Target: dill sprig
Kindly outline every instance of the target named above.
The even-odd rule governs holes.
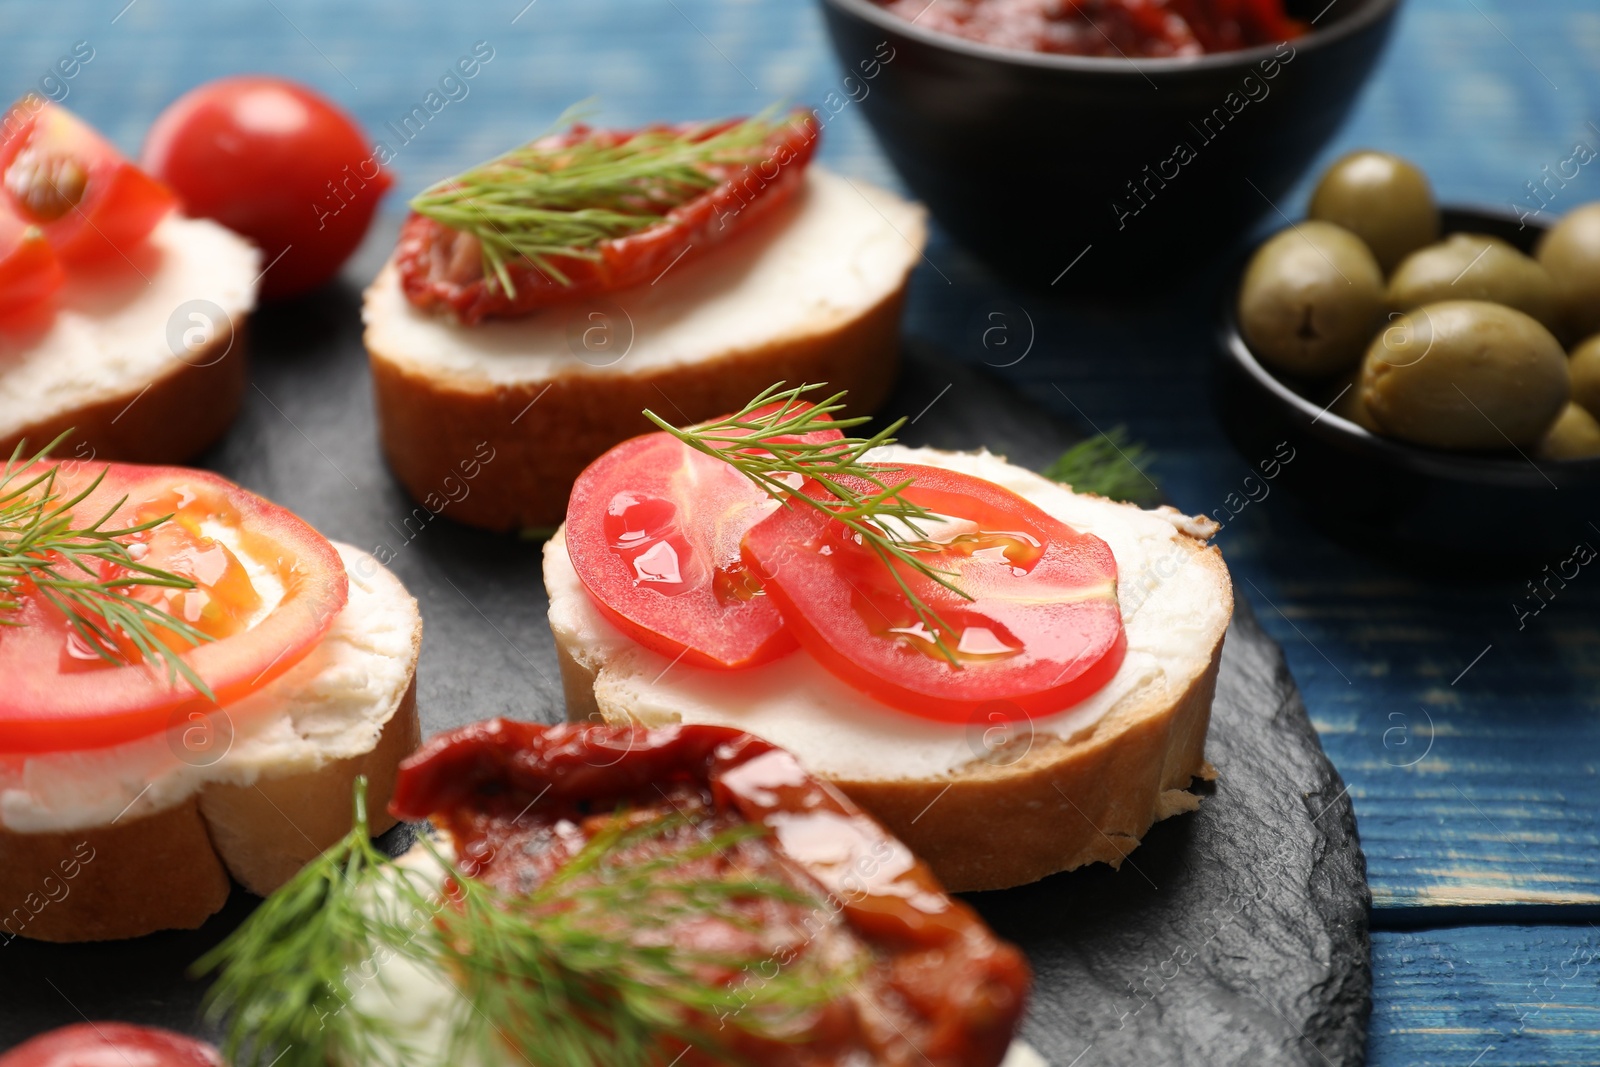
[[[911,587],[900,567],[905,567],[966,599],[972,599],[951,580],[959,575],[935,567],[922,557],[941,548],[930,540],[923,524],[936,524],[941,517],[902,496],[914,480],[887,481],[883,478],[896,472],[893,467],[863,461],[869,450],[891,444],[905,419],[900,419],[870,437],[810,442],[804,436],[823,431],[849,429],[869,421],[867,417],[830,418],[844,408],[844,391],[809,406],[802,395],[820,387],[817,383],[786,389],[781,381],[758,394],[740,412],[718,421],[680,429],[647,409],[644,416],[694,450],[728,463],[776,500],[803,503],[827,514],[851,531],[885,565],[939,652],[956,668],[961,664],[946,638],[956,633]],[[810,496],[789,482],[795,475],[816,481],[829,495]]]
[[[83,643],[107,662],[121,665],[127,662],[120,635],[143,660],[164,663],[169,686],[180,675],[209,700],[213,693],[175,649],[155,632],[159,628],[192,646],[211,639],[209,635],[156,606],[128,593],[138,587],[194,589],[195,581],[143,563],[133,556],[126,539],[170,521],[171,514],[126,527],[107,528],[112,516],[126,504],[125,496],[94,521],[80,525],[72,512],[101,485],[109,466],[74,495],[64,499],[56,487],[59,464],[35,471],[70,433],[69,429],[28,460],[20,442],[0,473],[0,625],[22,625],[5,615],[22,607],[20,597],[31,590],[62,613]]]
[[[706,137],[704,127],[689,130],[649,129],[616,144],[583,138],[565,144],[562,138],[543,137],[428,187],[411,201],[410,208],[455,230],[472,234],[481,244],[484,274],[514,297],[516,289],[506,264],[521,257],[562,286],[570,282],[551,257],[594,259],[600,242],[644,229],[661,220],[671,210],[721,181],[717,169],[753,165],[764,160],[766,142],[782,125],[773,108]],[[574,113],[570,109],[556,125],[570,124]]]
[[[1069,448],[1043,473],[1050,479],[1068,484],[1077,492],[1098,494],[1113,500],[1152,507],[1161,502],[1161,491],[1147,471],[1156,455],[1141,442],[1130,440],[1126,427],[1117,425],[1107,432],[1085,440]]]
[[[538,889],[513,897],[460,871],[425,837],[419,839],[438,868],[432,872],[388,858],[369,838],[364,777],[356,783],[354,824],[349,834],[279,890],[221,944],[194,965],[194,973],[220,972],[206,1000],[209,1019],[227,1022],[223,1056],[235,1067],[326,1067],[331,1063],[388,1064],[397,1051],[390,1022],[366,1014],[354,996],[397,956],[440,976],[463,1000],[449,1046],[435,1063],[417,1049],[398,1050],[405,1067],[447,1067],[493,1048],[538,1067],[666,1067],[668,1040],[721,1052],[710,1030],[723,1025],[772,1040],[786,1040],[796,1016],[842,995],[858,977],[858,966],[829,967],[807,953],[745,990],[701,978],[702,967],[738,974],[764,961],[674,947],[665,930],[689,917],[725,914],[730,901],[762,899],[826,908],[822,900],[782,882],[736,874],[720,877],[690,873],[684,867],[767,831],[760,825],[738,826],[639,859],[630,848],[693,822],[673,815],[631,826],[620,816]]]

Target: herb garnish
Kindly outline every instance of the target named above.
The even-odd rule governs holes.
[[[235,1067],[326,1067],[330,1064],[385,1064],[397,1050],[390,1022],[365,1014],[355,997],[361,986],[384,981],[383,968],[396,956],[439,975],[463,1000],[451,1046],[434,1062],[415,1049],[398,1050],[405,1067],[447,1067],[493,1049],[537,1067],[667,1067],[664,1038],[719,1052],[713,1030],[718,1024],[775,1041],[792,1040],[795,1015],[837,999],[859,977],[856,966],[833,967],[807,952],[744,988],[706,981],[696,970],[708,967],[737,974],[764,961],[674,947],[665,931],[674,923],[700,915],[725,915],[730,900],[772,900],[829,910],[822,900],[782,882],[736,874],[722,877],[688,873],[684,867],[767,831],[751,823],[640,859],[627,854],[631,846],[692,823],[675,814],[636,825],[621,816],[531,894],[513,897],[461,872],[425,837],[418,838],[439,868],[435,873],[389,858],[369,838],[364,777],[356,783],[354,825],[349,834],[277,891],[225,941],[193,966],[196,973],[221,972],[206,1001],[210,1019],[228,1019],[223,1057]]]
[[[69,429],[30,459],[26,459],[20,442],[0,473],[0,625],[22,625],[5,615],[22,607],[19,597],[32,590],[63,614],[81,640],[107,663],[126,664],[123,637],[143,660],[163,662],[169,685],[180,675],[209,700],[213,693],[174,648],[155,632],[159,628],[194,646],[212,637],[152,604],[128,594],[136,587],[195,588],[195,581],[143,563],[134,557],[125,539],[169,522],[171,514],[128,527],[110,529],[105,526],[128,499],[122,498],[95,521],[80,526],[71,512],[101,485],[109,466],[74,496],[64,500],[56,488],[59,463],[35,474],[34,469],[71,433]]]
[[[758,394],[740,412],[718,421],[680,429],[647,409],[644,416],[694,450],[728,463],[775,499],[800,502],[820,510],[848,528],[884,563],[938,650],[954,666],[961,666],[944,635],[956,633],[908,584],[898,565],[903,565],[966,599],[973,599],[953,583],[954,573],[938,569],[919,556],[939,550],[921,524],[937,524],[941,517],[902,496],[914,481],[884,481],[896,468],[863,461],[866,451],[891,444],[905,419],[901,418],[869,438],[850,437],[820,442],[805,442],[801,436],[823,431],[848,429],[870,421],[868,417],[829,418],[843,408],[844,391],[808,407],[801,395],[821,387],[817,383],[786,389],[781,381]],[[799,491],[784,478],[795,475],[816,480],[830,495],[816,498]],[[908,531],[913,537],[895,536],[890,527]]]
[[[1077,492],[1098,494],[1112,500],[1152,507],[1162,502],[1161,494],[1147,470],[1155,455],[1141,442],[1130,440],[1126,428],[1118,424],[1105,433],[1078,443],[1064,452],[1043,474],[1050,479],[1068,484]]]
[[[641,230],[661,220],[667,212],[722,181],[715,169],[755,165],[766,157],[768,139],[783,126],[773,108],[705,137],[705,127],[690,130],[656,129],[642,131],[618,144],[582,138],[567,144],[559,138],[541,138],[428,187],[409,203],[413,211],[477,238],[481,245],[484,275],[515,297],[515,287],[506,264],[521,257],[562,286],[570,282],[550,257],[598,259],[597,244]],[[556,124],[570,124],[575,114],[570,109]]]

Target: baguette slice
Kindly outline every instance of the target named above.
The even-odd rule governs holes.
[[[0,330],[0,451],[8,457],[22,439],[39,448],[70,428],[75,431],[62,456],[131,462],[182,463],[205,449],[224,433],[237,414],[247,382],[245,324],[254,306],[261,258],[252,243],[213,222],[172,215],[161,222],[139,250],[90,274],[71,277],[62,291],[55,314],[46,321],[12,324]]]
[[[176,723],[167,733],[105,749],[0,759],[0,944],[18,936],[51,941],[85,941],[133,937],[163,929],[197,927],[225,903],[232,879],[265,896],[350,829],[353,780],[365,774],[374,833],[394,824],[385,810],[400,760],[420,744],[414,677],[422,624],[415,600],[371,555],[338,543],[350,580],[350,600],[320,644],[303,660],[266,687],[205,721]]]
[[[405,300],[392,262],[366,292],[364,314],[382,444],[395,476],[416,500],[461,522],[496,530],[553,526],[562,520],[571,484],[586,466],[611,446],[654,428],[640,413],[646,407],[681,425],[728,413],[774,382],[823,382],[849,391],[853,410],[870,411],[883,401],[898,370],[900,314],[907,280],[925,241],[924,211],[889,192],[813,168],[795,198],[736,239],[664,271],[653,283],[562,309],[467,327],[419,311]]]
[[[938,723],[885,707],[835,678],[803,649],[760,667],[721,672],[673,663],[629,639],[600,615],[573,568],[560,531],[545,547],[544,572],[569,717],[658,724],[682,720],[737,726],[790,750],[813,773],[836,784],[925,860],[951,891],[1005,888],[1098,861],[1118,866],[1154,822],[1199,806],[1190,782],[1215,775],[1204,760],[1204,743],[1223,639],[1232,611],[1232,587],[1219,551],[1205,544],[1215,525],[1163,508],[1153,512],[1072,491],[987,453],[953,453],[895,447],[869,457],[948,467],[1004,485],[1066,523],[1106,539],[1119,565],[1119,598],[1128,639],[1128,654],[1116,677],[1098,694],[1058,714],[1012,725],[977,717],[965,724]]]

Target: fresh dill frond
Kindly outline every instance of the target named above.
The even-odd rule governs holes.
[[[360,982],[353,969],[423,932],[404,930],[400,919],[407,904],[427,898],[428,888],[421,873],[397,866],[371,842],[364,777],[356,785],[354,825],[348,834],[263,902],[246,921],[191,968],[194,974],[221,972],[206,998],[208,1017],[228,1022],[223,1050],[225,1062],[240,1067],[278,1062],[282,1067],[326,1067],[335,1062],[364,1063],[383,1030],[379,1023],[350,1005]]]
[[[107,663],[125,664],[129,644],[140,659],[164,664],[169,685],[180,675],[209,700],[213,693],[157,629],[194,646],[212,637],[160,608],[129,593],[140,587],[194,589],[195,581],[141,562],[131,551],[128,539],[170,521],[171,514],[128,527],[107,528],[112,516],[126,504],[125,496],[93,522],[80,524],[73,511],[101,486],[109,467],[67,499],[57,489],[60,464],[40,469],[54,448],[71,433],[69,429],[29,459],[24,459],[24,443],[19,443],[0,473],[0,625],[21,625],[11,614],[21,609],[24,595],[35,594],[60,612],[83,643]]]
[[[515,289],[507,264],[521,258],[561,285],[570,282],[552,258],[594,259],[600,242],[638,232],[660,221],[669,211],[723,181],[718,169],[755,165],[766,158],[768,141],[784,125],[773,108],[707,136],[714,123],[694,129],[647,129],[618,142],[586,138],[543,137],[428,187],[410,202],[411,209],[450,228],[473,235],[481,245],[484,275],[514,297]]]
[[[1070,485],[1077,492],[1096,494],[1117,501],[1136,504],[1143,507],[1153,507],[1162,502],[1162,494],[1149,469],[1156,456],[1144,443],[1130,440],[1126,427],[1117,425],[1107,432],[1085,440],[1069,448],[1043,473],[1050,479]]]
[[[717,1051],[717,1026],[777,1041],[789,1040],[796,1015],[835,1000],[859,977],[859,966],[834,967],[807,952],[746,989],[705,978],[706,972],[740,974],[767,959],[675,947],[668,928],[701,915],[725,918],[731,901],[773,901],[826,910],[823,900],[783,882],[740,874],[706,875],[685,868],[768,831],[756,823],[698,835],[688,844],[671,843],[643,858],[630,850],[641,843],[696,823],[676,814],[630,826],[619,817],[533,892],[515,897],[464,873],[425,838],[418,839],[437,865],[436,873],[388,858],[369,838],[364,779],[359,779],[354,826],[346,837],[275,893],[224,942],[194,965],[195,974],[219,974],[207,998],[208,1019],[226,1022],[225,1059],[236,1067],[319,1067],[390,1062],[390,1023],[365,1013],[355,994],[398,956],[452,984],[464,1000],[448,1048],[434,1050],[437,1060],[408,1049],[405,1067],[451,1067],[481,1049],[496,1048],[536,1067],[668,1067],[671,1042]]]
[[[786,503],[799,502],[823,512],[853,532],[884,564],[941,654],[956,668],[961,665],[947,638],[956,633],[911,587],[900,570],[901,565],[966,599],[972,599],[951,580],[957,575],[933,567],[923,556],[937,550],[921,524],[937,524],[939,517],[903,496],[913,480],[885,480],[896,468],[863,460],[867,451],[894,443],[904,417],[868,438],[851,437],[817,442],[806,441],[804,436],[824,431],[849,429],[869,421],[866,417],[830,418],[843,408],[844,391],[810,406],[802,396],[822,385],[808,384],[786,389],[782,381],[758,393],[740,412],[718,421],[680,429],[647,409],[644,416],[694,450],[726,462],[774,498]],[[794,476],[817,481],[827,495],[809,496],[785,480]],[[890,535],[889,529],[910,531],[911,538]]]

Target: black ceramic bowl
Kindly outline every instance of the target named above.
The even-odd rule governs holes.
[[[1226,433],[1250,465],[1266,462],[1278,474],[1271,484],[1295,495],[1327,523],[1328,532],[1408,551],[1413,557],[1441,552],[1454,556],[1568,555],[1580,540],[1600,548],[1600,458],[1554,461],[1515,454],[1479,455],[1434,450],[1378,436],[1324,408],[1336,389],[1282,380],[1257,360],[1237,328],[1234,285],[1223,310],[1214,398]],[[1521,228],[1513,215],[1474,209],[1445,209],[1443,232],[1471,232],[1495,235],[1530,253],[1544,228],[1533,225]],[[1271,462],[1292,450],[1293,460],[1280,466]]]
[[[1287,0],[1291,15],[1319,21],[1311,33],[1286,44],[1186,59],[1104,59],[1006,50],[927,30],[866,0],[822,0],[828,30],[847,76],[827,109],[860,106],[906,184],[950,233],[1014,281],[1067,289],[1136,289],[1155,280],[1201,269],[1235,242],[1287,192],[1342,122],[1388,37],[1400,0]]]

